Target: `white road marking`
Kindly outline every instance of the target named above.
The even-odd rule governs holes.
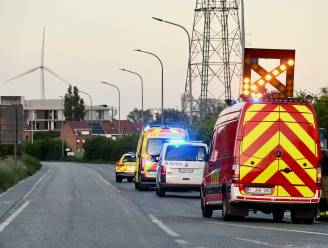
[[[203,221],[203,223],[208,223],[222,225],[239,227],[253,229],[257,229],[268,230],[277,231],[290,232],[306,234],[315,235],[328,236],[328,233],[317,232],[307,231],[292,229],[275,228],[259,226],[242,225],[238,224],[231,224],[220,222],[207,221]]]
[[[275,248],[286,247],[284,246],[276,245],[268,243],[269,242],[264,242],[256,240],[247,239],[236,237],[233,239],[237,240],[251,243],[263,246],[271,247]]]
[[[96,172],[94,173],[96,173],[98,178],[113,189],[117,192],[120,193],[120,190],[118,189],[106,180],[99,174]]]
[[[47,167],[49,168],[46,174],[45,174],[40,178],[39,179],[33,186],[24,196],[22,199],[25,200],[28,198],[26,197],[30,197],[29,196],[36,188],[44,179],[46,177],[50,174],[51,170],[51,167]]]
[[[179,237],[180,235],[171,229],[167,226],[159,219],[152,214],[148,214],[149,217],[153,223],[154,223],[160,228],[167,234],[172,237]]]
[[[14,220],[30,203],[30,201],[27,201],[11,215],[2,223],[0,225],[0,234],[13,220],[14,222]]]
[[[175,240],[175,242],[182,245],[186,245],[189,243],[187,241],[179,239]]]

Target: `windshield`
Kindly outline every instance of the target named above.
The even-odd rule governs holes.
[[[207,155],[206,150],[204,146],[180,145],[182,146],[176,145],[169,145],[166,151],[165,160],[172,161],[205,161]]]
[[[152,138],[147,140],[147,146],[146,153],[150,155],[159,155],[161,151],[163,144],[167,142],[167,139],[161,138]]]
[[[122,161],[123,162],[136,162],[136,157],[134,156],[129,155],[125,155]]]
[[[320,136],[321,148],[322,150],[326,150],[327,148],[327,140],[328,142],[327,137],[327,135],[325,129],[320,129]]]

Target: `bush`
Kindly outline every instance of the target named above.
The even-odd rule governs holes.
[[[100,136],[95,136],[89,139],[87,139],[84,145],[85,152],[84,155],[84,160],[91,161],[95,161],[99,160],[106,161],[117,161],[121,155],[127,152],[136,151],[139,135],[135,134],[136,135],[126,135],[116,140]]]
[[[5,158],[9,156],[13,156],[14,154],[14,145],[2,145],[4,144],[0,145],[0,158]],[[17,144],[17,155],[20,156],[23,154],[24,150],[24,145],[22,144]]]
[[[35,140],[33,144],[30,142],[26,143],[25,150],[26,153],[41,160],[60,160],[62,153],[62,145],[60,140],[47,139],[43,140],[39,140]]]
[[[33,174],[42,167],[38,160],[28,155],[23,155],[20,160],[17,161],[17,165],[15,165],[15,160],[11,157],[9,157],[1,161],[0,162],[0,191],[4,191],[11,187],[17,183],[21,180]]]
[[[34,135],[34,140],[47,139],[51,139],[60,137],[60,131],[50,131],[46,132],[35,132]]]

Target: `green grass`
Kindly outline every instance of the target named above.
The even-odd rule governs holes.
[[[29,176],[34,174],[35,172],[41,168],[41,166],[40,162],[36,159],[28,155],[24,154],[17,162],[17,165],[15,165],[15,160],[11,157],[7,158],[3,160],[0,160],[0,192],[5,191],[9,188],[16,184],[20,181]]]

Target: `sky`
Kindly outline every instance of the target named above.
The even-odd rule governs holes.
[[[117,93],[114,89],[100,84],[101,81],[106,81],[117,85],[121,90],[121,109],[123,118],[135,107],[140,108],[141,96],[140,82],[137,77],[117,70],[123,67],[140,73],[144,80],[145,108],[159,108],[161,103],[160,98],[161,90],[160,66],[153,57],[133,52],[137,48],[152,51],[162,58],[164,66],[164,107],[181,108],[181,95],[184,91],[187,66],[187,45],[185,33],[172,26],[152,20],[152,16],[160,17],[183,25],[191,31],[196,0],[92,0],[0,0],[0,95],[23,95],[27,99],[40,99],[40,73],[36,72],[9,83],[2,83],[7,79],[40,65],[40,56],[43,25],[46,28],[45,65],[70,82],[90,94],[95,104],[105,104],[117,107]],[[328,30],[327,0],[245,0],[246,47],[260,48],[296,49],[295,88],[317,92],[320,87],[328,86],[327,58]],[[66,85],[47,73],[45,77],[47,98],[55,99],[66,92]],[[233,85],[234,93],[240,85]],[[85,98],[86,104],[90,100]]]

